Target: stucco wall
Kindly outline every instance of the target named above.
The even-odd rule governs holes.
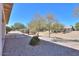
[[[6,32],[6,28],[5,24],[2,24],[2,49],[4,47],[5,39]]]
[[[0,57],[2,54],[2,4],[0,4]]]

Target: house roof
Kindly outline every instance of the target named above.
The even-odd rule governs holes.
[[[70,26],[66,26],[63,28],[72,28]]]
[[[8,23],[10,16],[13,4],[14,3],[4,3],[3,5],[3,9],[2,18],[2,22],[6,24]]]

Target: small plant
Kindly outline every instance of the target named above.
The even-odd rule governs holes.
[[[6,33],[10,32],[12,29],[11,27],[7,26],[6,27]]]
[[[29,44],[33,46],[37,45],[40,41],[41,40],[37,37],[39,36],[36,36],[32,37],[32,38]]]

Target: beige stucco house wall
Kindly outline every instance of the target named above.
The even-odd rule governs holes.
[[[8,23],[10,15],[12,9],[12,5],[14,4],[10,3],[6,3],[4,4],[0,3],[0,57],[2,55],[2,51],[4,46],[5,40],[4,40],[6,33],[6,24]]]
[[[0,2],[0,57],[2,54],[2,11],[3,7],[2,9],[2,4]]]

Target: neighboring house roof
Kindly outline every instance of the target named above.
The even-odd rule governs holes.
[[[3,23],[7,24],[9,20],[12,8],[13,4],[14,3],[4,3],[3,6],[3,10],[2,19]]]
[[[65,26],[64,28],[68,28],[67,29],[72,27],[68,26]]]

